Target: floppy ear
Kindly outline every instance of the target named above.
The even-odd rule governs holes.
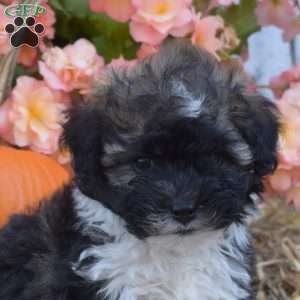
[[[102,185],[104,179],[101,175],[101,165],[100,161],[103,147],[102,144],[103,122],[99,112],[89,104],[83,104],[79,105],[75,105],[68,113],[68,120],[64,126],[64,133],[62,143],[67,146],[68,146],[71,152],[73,161],[73,165],[76,175],[75,179],[77,184],[81,190],[91,197],[96,196],[97,192],[96,189]]]
[[[231,82],[230,103],[230,115],[231,121],[249,146],[252,153],[254,174],[260,179],[264,176],[271,174],[275,169],[277,165],[277,146],[279,127],[279,123],[278,119],[279,114],[277,108],[271,101],[259,94],[248,90],[244,82],[237,83]],[[236,82],[239,80],[241,81],[240,71],[234,71],[238,72],[231,76],[231,79]]]

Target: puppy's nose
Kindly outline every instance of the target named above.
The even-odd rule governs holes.
[[[172,208],[173,214],[176,220],[184,225],[186,225],[192,221],[195,217],[195,212],[196,208],[194,204],[195,203],[174,203]]]

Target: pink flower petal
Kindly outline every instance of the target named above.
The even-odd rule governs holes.
[[[187,9],[184,9],[178,16],[176,19],[176,22],[174,26],[170,32],[170,34],[174,36],[175,37],[184,37],[193,31],[194,27],[194,16],[193,12]]]
[[[68,45],[64,48],[55,47],[46,49],[42,56],[42,60],[38,64],[40,73],[44,78],[48,85],[54,89],[70,92],[74,90],[78,90],[82,92],[89,88],[93,83],[97,76],[99,76],[104,65],[104,59],[97,54],[95,46],[92,43],[85,39],[79,39],[73,44]]]
[[[51,88],[58,90],[62,90],[66,92],[70,92],[71,90],[72,89],[62,82],[55,72],[51,71],[45,64],[45,63],[40,61],[38,64],[40,73]]]
[[[280,192],[288,191],[291,187],[292,185],[292,181],[291,174],[286,170],[278,169],[270,178],[270,183],[272,188],[277,191]]]
[[[257,2],[257,6],[255,11],[256,13],[258,23],[262,26],[275,25],[283,29],[284,31],[284,37],[285,41],[289,41],[293,39],[300,31],[299,17],[297,9],[293,3],[289,0],[272,1],[268,0],[261,0]]]
[[[162,34],[156,31],[151,27],[145,24],[139,23],[132,21],[130,24],[130,32],[132,36],[137,42],[141,42],[146,43],[152,45],[157,45],[161,43],[167,36],[167,34]]]
[[[100,13],[104,11],[104,1],[102,0],[89,0],[89,5],[91,10],[94,12]]]
[[[216,52],[220,49],[222,48],[223,44],[221,40],[217,38],[216,33],[217,35],[218,29],[219,30],[224,28],[224,22],[222,18],[218,16],[209,16],[202,19],[196,21],[195,30],[192,37],[192,42],[196,45],[204,48],[213,54],[217,56]]]
[[[191,20],[191,0],[175,0],[177,1],[169,0],[133,0],[132,2],[136,9],[136,13],[132,16],[131,20],[136,24],[143,25],[148,27],[166,37],[171,31],[174,36],[183,36],[188,33],[191,29],[190,25],[188,26]],[[138,29],[134,30],[138,32]]]
[[[137,50],[137,55],[138,59],[143,59],[147,57],[156,53],[159,49],[159,47],[151,45],[146,44],[142,44],[138,51]]]
[[[104,12],[110,16],[113,19],[117,21],[124,22],[128,21],[135,11],[134,7],[132,4],[131,0],[90,0],[89,3],[91,10],[95,12]]]
[[[119,59],[113,59],[106,67],[106,68],[119,69],[127,69],[132,67],[136,65],[137,61],[138,60],[126,60],[122,57],[117,58]]]
[[[121,22],[125,22],[129,20],[134,13],[135,11],[134,7],[131,2],[131,0],[107,0],[103,2],[105,12],[114,19]]]
[[[12,130],[12,125],[9,120],[9,112],[11,109],[11,103],[10,99],[7,99],[0,107],[0,136],[5,140],[10,143],[14,142],[13,141]]]
[[[18,78],[16,87],[12,91],[11,96],[0,110],[0,123],[5,122],[4,134],[9,133],[9,142],[22,147],[27,147],[47,154],[51,154],[58,149],[58,138],[62,131],[61,123],[64,122],[63,113],[67,107],[63,102],[65,97],[63,93],[51,90],[44,81],[37,80],[27,76],[22,76]]]

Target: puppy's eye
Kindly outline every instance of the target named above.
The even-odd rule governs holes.
[[[140,158],[135,161],[135,167],[140,170],[144,170],[148,169],[153,165],[153,161],[147,158]]]

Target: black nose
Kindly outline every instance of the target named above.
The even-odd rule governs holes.
[[[189,202],[187,203],[174,203],[172,208],[173,214],[176,220],[184,225],[185,225],[191,222],[195,217],[195,209],[196,209],[194,204]]]

